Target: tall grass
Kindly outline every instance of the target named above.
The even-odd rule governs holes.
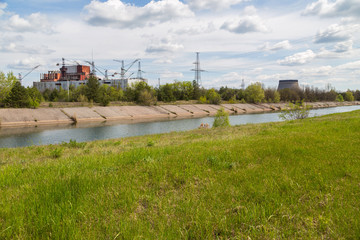
[[[81,144],[75,143],[14,149],[0,149],[0,239],[248,239],[360,239],[360,159],[358,147],[360,143],[360,111],[350,113],[338,114],[296,121],[211,129],[201,129],[188,132],[164,134],[147,137],[136,137],[119,140],[98,141]],[[53,157],[58,150],[61,154]]]

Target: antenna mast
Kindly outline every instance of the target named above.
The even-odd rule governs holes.
[[[201,84],[201,72],[203,72],[206,70],[202,70],[200,67],[200,63],[199,52],[196,52],[196,62],[194,62],[195,66],[195,69],[190,70],[195,72],[195,80],[198,86],[202,85]]]

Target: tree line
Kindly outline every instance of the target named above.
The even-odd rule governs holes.
[[[139,82],[135,83],[123,90],[122,88],[105,85],[101,85],[96,77],[90,77],[86,84],[78,87],[71,85],[68,90],[62,89],[58,90],[56,89],[52,90],[48,89],[41,93],[34,87],[23,87],[17,79],[12,73],[5,74],[0,71],[0,107],[26,107],[37,108],[42,101],[53,102],[94,102],[106,106],[115,101],[134,102],[141,105],[154,105],[159,101],[168,103],[178,101],[184,101],[195,100],[200,103],[219,104],[224,101],[230,103],[259,103],[266,102],[270,103],[306,101],[306,102],[325,101],[360,101],[360,90],[353,91],[339,92],[330,86],[325,90],[313,87],[307,86],[302,89],[284,89],[279,91],[275,88],[266,88],[259,83],[250,84],[247,88],[241,89],[222,87],[218,90],[214,89],[206,89],[200,86],[194,81],[176,81],[155,87],[155,88],[144,82]]]

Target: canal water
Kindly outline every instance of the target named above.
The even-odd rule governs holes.
[[[153,122],[131,123],[122,123],[110,122],[72,125],[52,126],[31,127],[19,128],[0,128],[0,148],[7,148],[22,147],[36,145],[42,145],[57,144],[74,140],[81,142],[105,139],[123,138],[133,136],[147,135],[177,131],[183,131],[195,129],[199,127],[201,123],[212,125],[214,117],[206,117],[204,118],[197,118],[170,120]],[[233,115],[229,117],[230,125],[238,125],[252,123],[261,123],[282,121],[279,117],[280,112],[274,112],[270,113]],[[319,116],[334,113],[347,112],[356,110],[360,110],[360,105],[355,106],[347,106],[330,108],[316,109],[310,111],[310,116]]]

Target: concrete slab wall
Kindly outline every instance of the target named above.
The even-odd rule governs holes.
[[[286,108],[288,104],[284,103],[243,104],[224,104],[220,105],[200,104],[176,105],[146,106],[120,106],[98,107],[89,108],[87,107],[63,108],[20,109],[0,109],[0,127],[32,126],[42,124],[66,124],[74,122],[74,117],[79,122],[90,122],[114,120],[149,121],[160,119],[179,117],[200,117],[209,115],[213,117],[222,106],[229,114],[258,113],[266,111],[278,111]],[[308,103],[315,108],[319,108],[354,105],[360,105],[360,101],[356,102],[345,102],[341,103],[335,102],[322,102]]]

